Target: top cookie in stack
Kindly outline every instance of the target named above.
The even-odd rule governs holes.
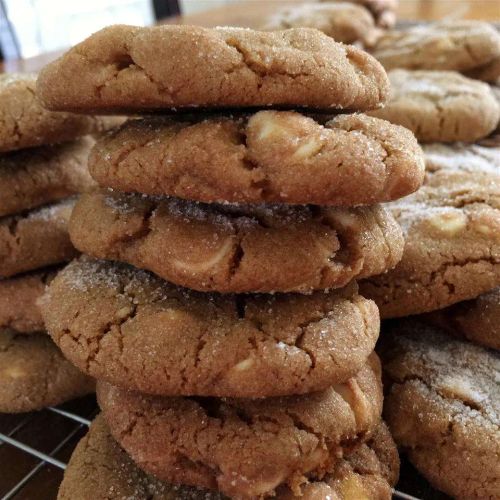
[[[364,111],[382,106],[388,93],[388,79],[382,67],[372,57],[357,48],[340,44],[315,29],[295,29],[276,32],[258,32],[246,29],[167,26],[148,28],[112,26],[93,35],[43,70],[38,81],[38,94],[49,109],[105,113],[162,111],[171,115],[131,121],[98,143],[89,162],[91,173],[102,187],[116,189],[120,192],[103,191],[82,197],[74,213],[71,233],[77,248],[96,257],[124,261],[149,270],[174,283],[203,291],[238,292],[308,291],[343,286],[354,278],[382,273],[399,260],[402,243],[400,230],[390,215],[375,203],[396,199],[415,191],[422,181],[424,167],[421,151],[412,134],[403,128],[360,114],[343,114],[324,124],[300,113],[276,109],[295,108],[317,112]],[[190,201],[140,196],[133,193],[174,196]],[[191,111],[190,115],[173,113],[178,110]],[[315,204],[324,208],[293,205]]]

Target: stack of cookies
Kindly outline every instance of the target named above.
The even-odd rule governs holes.
[[[410,194],[420,186],[424,172],[423,155],[412,133],[401,127],[360,113],[383,105],[389,88],[384,70],[370,55],[309,28],[265,33],[245,29],[168,26],[148,28],[113,26],[96,33],[47,67],[39,77],[37,91],[49,109],[107,113],[165,113],[130,121],[98,141],[89,158],[89,170],[101,189],[81,196],[69,221],[71,240],[86,256],[72,262],[51,282],[42,307],[48,331],[70,361],[84,372],[98,379],[98,398],[102,413],[72,459],[59,498],[102,496],[125,497],[132,491],[157,497],[223,495],[237,498],[278,497],[388,498],[398,473],[395,446],[381,421],[382,397],[379,361],[373,350],[380,329],[376,305],[359,294],[354,280],[380,274],[395,266],[401,257],[403,242],[400,226],[380,204]],[[317,115],[326,111],[340,113],[328,122]],[[315,119],[292,109],[314,112]],[[215,493],[197,493],[193,486]]]
[[[22,412],[41,408],[93,391],[92,379],[78,372],[64,357],[46,334],[36,302],[55,273],[55,266],[76,257],[77,253],[69,239],[67,226],[74,200],[70,197],[94,185],[86,167],[88,154],[94,141],[87,134],[102,131],[112,120],[72,114],[51,112],[44,109],[35,96],[36,75],[0,75],[0,366],[0,412]]]

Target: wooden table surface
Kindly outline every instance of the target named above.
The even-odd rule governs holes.
[[[439,20],[443,18],[488,20],[494,22],[500,21],[500,0],[399,0],[398,19],[416,21],[420,20],[427,21]],[[229,26],[258,27],[265,16],[281,6],[298,2],[282,0],[248,0],[192,14],[173,17],[164,21],[166,23],[173,23],[199,25],[208,27],[219,26]],[[58,51],[27,59],[13,60],[0,64],[0,71],[11,72],[25,72],[38,71],[46,64],[60,55],[63,51]],[[205,0],[206,5],[210,5],[210,0]]]

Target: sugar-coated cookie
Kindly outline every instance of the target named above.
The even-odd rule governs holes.
[[[59,59],[45,67],[39,75],[37,86],[38,95],[48,109],[86,112],[93,111],[117,113],[193,107],[216,108],[265,107],[271,106],[363,110],[377,108],[384,102],[388,92],[388,80],[382,67],[372,56],[353,46],[344,46],[317,30],[304,28],[272,32],[261,32],[248,29],[222,27],[213,29],[193,26],[169,25],[146,27],[115,25],[103,29],[71,49]]]

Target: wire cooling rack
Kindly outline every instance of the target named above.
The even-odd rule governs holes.
[[[48,408],[40,412],[17,415],[0,415],[0,500],[54,500],[65,468],[75,446],[86,432],[92,420],[98,412],[95,398],[90,396],[61,406]],[[394,498],[405,500],[444,500],[446,497],[432,489],[409,464],[403,461],[402,468],[401,481],[394,493]]]

